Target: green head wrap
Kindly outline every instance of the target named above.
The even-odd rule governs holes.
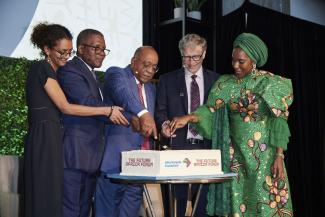
[[[263,41],[257,36],[253,34],[249,33],[243,33],[239,35],[238,35],[234,42],[233,43],[233,48],[239,47],[240,48],[255,62],[258,67],[259,67],[263,66],[266,62],[268,57],[268,51],[267,47]]]

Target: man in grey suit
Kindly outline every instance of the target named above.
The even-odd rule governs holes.
[[[211,149],[211,141],[204,138],[196,132],[196,130],[189,125],[177,130],[174,135],[170,135],[169,122],[175,117],[182,116],[191,113],[199,106],[205,103],[212,85],[218,78],[218,74],[202,67],[202,64],[206,55],[207,43],[204,38],[196,34],[187,34],[179,41],[179,49],[181,54],[183,67],[175,71],[160,76],[157,91],[157,101],[155,113],[156,124],[162,136],[161,141],[162,144],[168,144],[170,149],[176,150],[203,149]],[[176,185],[177,210],[177,216],[184,216],[185,213],[187,197],[192,195],[187,195],[188,185]],[[195,216],[207,216],[205,213],[207,186],[203,187],[201,198],[196,211]],[[168,201],[166,196],[164,201],[165,211],[166,215],[168,212]],[[194,184],[191,188],[193,195],[196,194],[198,186]],[[172,137],[172,143],[170,140]]]

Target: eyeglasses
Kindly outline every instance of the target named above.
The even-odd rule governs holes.
[[[156,65],[150,64],[152,63],[148,63],[144,61],[143,60],[142,64],[145,70],[151,70],[152,69],[156,74],[159,70],[159,67]]]
[[[59,56],[60,59],[64,58],[68,58],[75,54],[77,52],[73,50],[67,51],[60,51],[53,48],[51,49],[55,51],[59,54],[60,54],[60,58]]]
[[[81,44],[84,46],[89,47],[93,49],[94,49],[96,54],[100,54],[104,53],[106,57],[110,52],[110,50],[105,48],[97,47],[99,46],[94,46],[86,44]]]
[[[204,52],[200,55],[186,56],[182,56],[182,60],[184,61],[188,60],[189,62],[192,58],[193,61],[200,61],[202,57]]]

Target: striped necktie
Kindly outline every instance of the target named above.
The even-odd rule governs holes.
[[[150,148],[150,146],[149,137],[145,137],[143,142],[141,146],[141,149],[144,150],[149,150]],[[143,85],[139,82],[137,86],[138,86],[138,92],[140,99],[141,103],[144,105],[145,105],[144,102],[144,100],[142,92],[142,87]]]
[[[190,110],[191,114],[193,112],[199,107],[200,103],[200,94],[199,87],[196,81],[196,79],[197,75],[192,75],[191,78],[192,78],[190,92],[191,96],[190,97]],[[189,128],[189,129],[194,136],[198,135],[197,129],[196,131],[190,123]]]

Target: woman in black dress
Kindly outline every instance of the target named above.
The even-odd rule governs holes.
[[[56,70],[61,66],[65,65],[68,59],[73,54],[72,43],[72,36],[68,29],[58,24],[51,24],[41,23],[34,27],[31,37],[31,43],[40,49],[46,60],[36,62],[29,71],[26,83],[26,94],[28,110],[28,120],[29,126],[25,151],[25,217],[62,217],[62,206],[61,199],[62,195],[63,165],[62,128],[60,122],[60,112],[70,114],[83,116],[98,115],[106,115],[114,123],[128,125],[128,122],[122,114],[122,108],[116,106],[106,107],[91,107],[69,104],[65,96],[56,79]]]

